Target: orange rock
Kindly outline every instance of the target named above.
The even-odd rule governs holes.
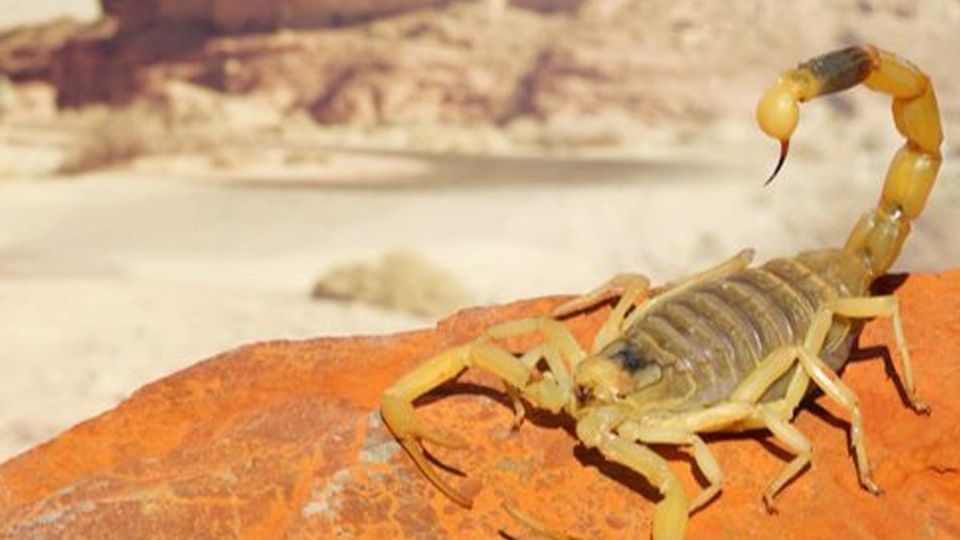
[[[448,501],[423,478],[385,430],[376,411],[381,392],[402,373],[435,352],[469,338],[496,321],[545,312],[557,299],[541,299],[460,313],[431,330],[381,337],[264,343],[234,350],[144,387],[121,405],[0,466],[0,536],[7,538],[496,538],[499,531],[519,538],[531,536],[499,507],[504,497],[557,528],[584,538],[648,538],[654,490],[642,479],[580,447],[569,432],[569,423],[548,414],[533,414],[519,431],[510,431],[511,410],[492,378],[471,374],[439,391],[419,409],[424,418],[465,435],[474,445],[470,452],[433,451],[438,459],[468,476],[451,482],[475,496],[475,508],[467,511]],[[800,411],[795,424],[814,442],[814,466],[783,491],[777,516],[764,512],[760,493],[784,463],[784,453],[765,435],[713,437],[709,442],[728,478],[722,496],[691,518],[689,538],[907,538],[960,538],[960,368],[955,357],[960,346],[960,270],[941,275],[914,275],[898,290],[921,393],[934,407],[931,417],[915,416],[903,404],[881,361],[850,363],[843,378],[860,395],[875,478],[887,491],[877,498],[859,488],[849,451],[844,413],[822,397]],[[867,324],[858,356],[879,359],[891,339],[889,321]],[[696,489],[689,458],[682,452],[665,450],[691,490]],[[604,314],[596,313],[570,321],[578,337],[587,339]]]

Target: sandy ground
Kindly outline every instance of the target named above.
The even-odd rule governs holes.
[[[874,102],[880,120],[863,129],[878,131],[869,148],[847,143],[850,134],[809,114],[791,160],[775,184],[761,188],[775,157],[775,146],[756,132],[749,117],[710,129],[714,132],[684,145],[650,152],[650,158],[586,160],[446,157],[421,154],[393,155],[318,150],[328,157],[323,170],[297,174],[269,167],[240,174],[169,166],[142,166],[67,178],[36,173],[61,156],[56,142],[18,126],[0,128],[0,366],[0,461],[114,405],[143,384],[219,352],[253,341],[396,331],[433,324],[431,320],[355,304],[310,300],[310,287],[324,270],[345,262],[371,260],[397,248],[414,252],[452,272],[480,305],[531,296],[588,290],[616,272],[645,272],[657,282],[697,271],[751,245],[760,259],[840,243],[858,215],[874,203],[886,164],[899,143],[883,105]],[[960,174],[952,146],[939,183],[897,269],[927,271],[960,267],[960,245],[953,236],[960,227]],[[46,17],[61,7],[53,2],[37,2],[15,15],[23,20]],[[88,15],[91,2],[71,2],[69,9]],[[12,23],[11,1],[1,11],[0,25]]]
[[[770,160],[745,158],[742,166],[617,162],[572,165],[567,162],[454,159],[421,162],[426,172],[404,186],[322,188],[241,181],[229,178],[181,178],[120,171],[73,179],[55,178],[14,180],[0,183],[0,319],[0,355],[6,375],[0,382],[4,405],[0,419],[0,456],[10,456],[113,404],[144,383],[241,343],[270,339],[388,332],[428,325],[431,321],[363,306],[310,300],[309,288],[321,270],[344,261],[373,259],[392,249],[409,249],[452,271],[481,304],[530,296],[584,290],[619,271],[643,271],[659,281],[695,270],[751,245],[764,258],[839,241],[860,210],[872,203],[885,159],[867,164],[861,177],[838,189],[835,168],[797,159],[771,189],[760,188]],[[960,224],[954,209],[960,197],[957,170],[950,166],[905,253],[900,268],[931,271],[960,266],[960,250],[949,236]]]

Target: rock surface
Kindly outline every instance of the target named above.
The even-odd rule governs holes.
[[[104,14],[117,18],[124,31],[136,31],[148,26],[204,23],[224,33],[296,27],[314,27],[375,18],[447,3],[449,0],[311,0],[275,0],[264,2],[239,2],[227,0],[102,0]]]
[[[0,32],[0,74],[15,81],[32,80],[50,80],[50,67],[58,48],[84,30],[86,25],[68,18],[61,18],[47,23],[17,27]]]
[[[489,24],[483,11],[469,5],[460,9],[429,13],[416,13],[355,28],[256,34],[218,37],[203,26],[183,26],[174,31],[157,25],[138,32],[71,40],[59,53],[52,71],[52,82],[59,88],[59,105],[69,107],[98,102],[121,104],[155,92],[171,80],[186,81],[229,94],[270,96],[280,111],[304,110],[323,124],[406,125],[425,122],[486,123],[511,115],[517,84],[536,55],[552,22],[527,11],[510,11],[497,27]]]
[[[518,432],[510,431],[511,410],[491,378],[473,373],[435,393],[440,398],[420,407],[423,418],[463,434],[474,446],[470,452],[435,451],[434,456],[468,475],[450,481],[476,498],[471,512],[451,504],[422,478],[383,426],[376,411],[380,394],[402,373],[435,352],[468,339],[495,322],[547,312],[557,299],[537,299],[498,307],[465,311],[440,323],[436,329],[389,336],[264,343],[236,349],[142,388],[121,405],[0,466],[0,536],[7,538],[251,538],[491,538],[501,531],[519,538],[530,535],[499,507],[504,496],[560,529],[585,538],[648,538],[654,491],[643,480],[579,447],[560,418],[534,413]],[[691,519],[690,538],[960,538],[960,458],[958,453],[960,369],[952,359],[960,345],[960,270],[940,275],[913,275],[895,292],[903,304],[905,331],[911,345],[920,391],[934,408],[931,417],[917,416],[904,407],[880,360],[892,334],[887,320],[869,323],[860,341],[860,361],[848,365],[843,378],[860,397],[876,479],[887,491],[875,498],[859,488],[849,452],[844,413],[822,396],[802,409],[795,423],[814,443],[814,465],[783,491],[777,516],[765,513],[759,495],[784,462],[785,454],[763,435],[715,437],[709,442],[727,476],[723,495]],[[577,337],[585,341],[605,315],[601,310],[569,321]],[[666,452],[691,491],[696,488],[685,453]]]
[[[421,9],[451,4],[453,0],[272,0],[264,2],[239,2],[227,0],[101,0],[104,13],[117,19],[124,31],[137,31],[149,26],[203,23],[225,34],[254,30],[274,30],[282,28],[304,28],[333,26],[378,18]],[[584,0],[504,0],[496,3],[502,6],[510,4],[529,9],[547,12],[558,11],[576,11]]]

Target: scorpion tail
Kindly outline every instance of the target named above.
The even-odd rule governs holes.
[[[922,212],[938,173],[941,161],[940,147],[943,137],[936,97],[929,77],[913,65],[891,53],[866,45],[846,48],[817,57],[783,73],[775,84],[769,88],[758,105],[756,116],[762,131],[781,142],[781,160],[768,182],[776,175],[786,157],[790,137],[795,129],[799,118],[799,103],[820,96],[844,90],[862,83],[869,88],[892,97],[894,124],[906,142],[896,154],[888,170],[884,187],[878,206],[859,220],[848,238],[844,249],[861,259],[874,277],[881,275],[893,264],[910,229],[910,222]]]

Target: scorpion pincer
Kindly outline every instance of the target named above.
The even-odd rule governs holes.
[[[561,305],[544,317],[512,321],[487,329],[480,338],[439,353],[396,382],[383,394],[381,412],[387,425],[426,477],[450,498],[468,509],[472,502],[447,484],[423,456],[422,441],[449,447],[465,447],[463,438],[426,426],[416,418],[412,401],[472,367],[491,372],[503,381],[521,419],[526,404],[573,417],[579,441],[646,477],[664,495],[654,508],[653,540],[683,539],[689,513],[710,502],[721,490],[724,474],[700,434],[766,429],[794,455],[763,492],[763,502],[772,510],[776,494],[811,462],[811,442],[790,422],[805,395],[817,388],[843,407],[850,417],[850,439],[860,484],[872,494],[881,492],[872,477],[857,395],[835,374],[846,362],[864,318],[891,317],[904,385],[912,409],[923,414],[930,409],[917,395],[896,297],[869,295],[870,284],[889,269],[898,256],[914,220],[922,211],[940,168],[942,133],[936,99],[929,77],[898,56],[869,45],[851,47],[822,55],[783,73],[761,98],[755,115],[762,130],[780,142],[781,153],[774,177],[785,159],[799,116],[799,103],[861,84],[892,97],[895,128],[907,140],[892,160],[878,204],[857,221],[842,247],[805,252],[750,268],[753,254],[749,249],[710,269],[654,289],[643,275],[618,275],[592,292]],[[708,486],[690,499],[663,458],[648,447],[653,444],[688,446]],[[585,353],[561,321],[565,317],[613,300],[617,303],[595,337],[590,353]],[[543,336],[538,346],[518,357],[496,343],[506,337],[534,333]],[[510,514],[542,532],[560,538],[565,537],[508,506]]]

